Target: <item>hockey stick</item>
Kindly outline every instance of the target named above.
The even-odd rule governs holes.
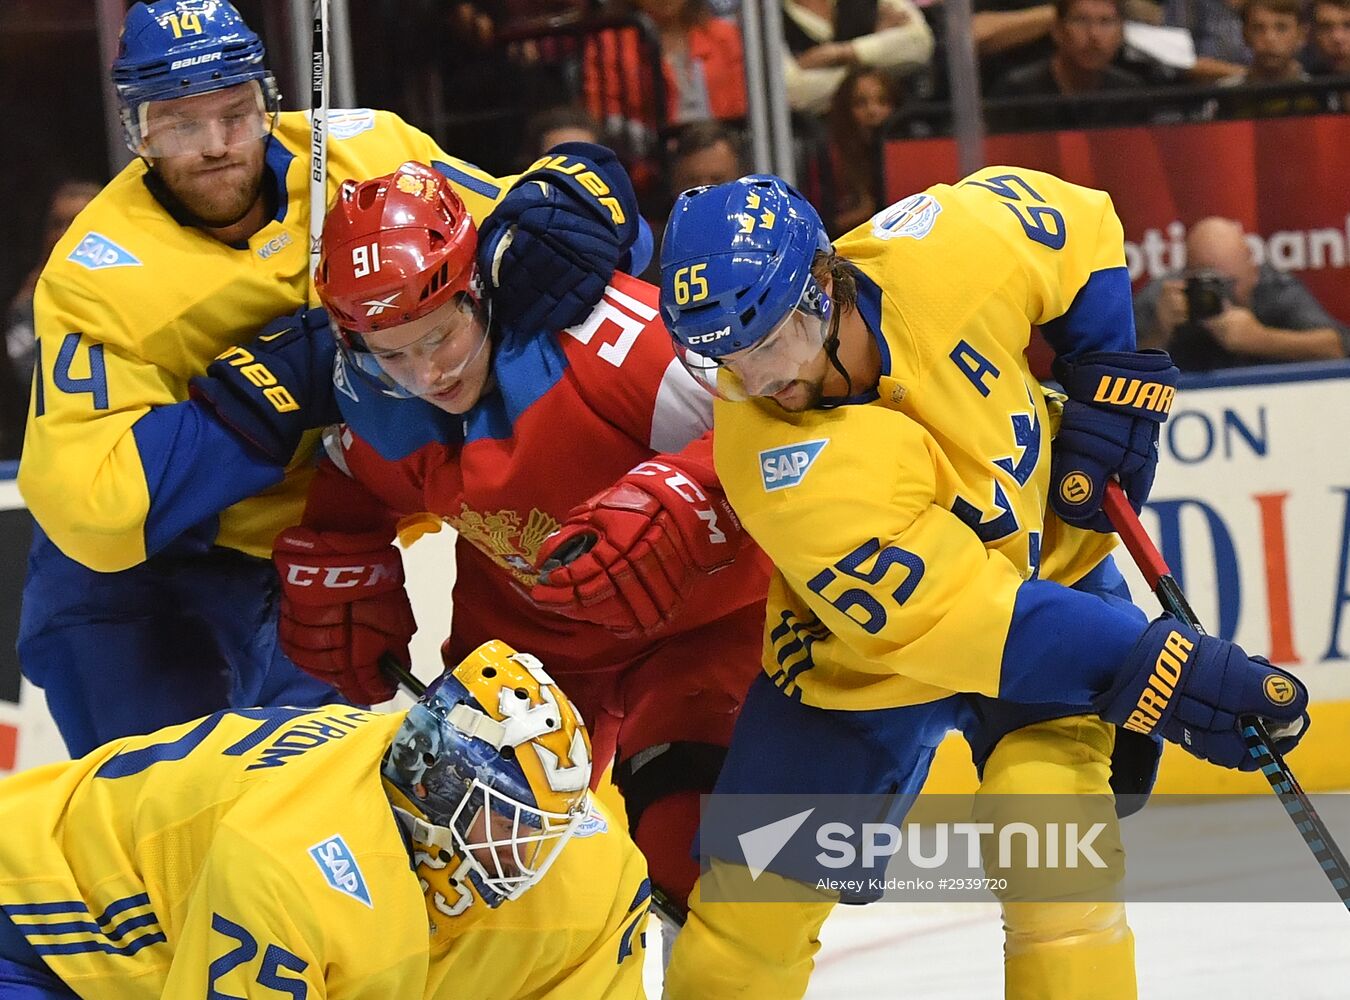
[[[1263,721],[1251,714],[1240,720],[1248,749],[1344,905],[1350,910],[1350,867],[1344,855],[1275,745]],[[1163,558],[1145,531],[1119,484],[1112,480],[1107,486],[1103,506],[1114,527],[1164,610],[1198,632],[1204,631]]]
[[[328,107],[329,97],[327,28],[328,0],[313,0],[311,88],[311,157],[310,180],[309,272],[311,290],[320,257],[322,232],[326,215],[327,199],[326,153],[328,134]]]
[[[378,660],[378,665],[388,678],[394,681],[410,693],[414,698],[419,699],[424,695],[427,686],[389,652],[381,654]]]

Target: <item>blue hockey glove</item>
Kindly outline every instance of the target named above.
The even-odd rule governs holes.
[[[304,431],[341,420],[334,397],[333,371],[336,348],[325,309],[301,310],[270,322],[250,344],[227,349],[208,366],[206,374],[190,379],[190,396],[211,409],[219,420],[277,464],[285,466],[295,453]]]
[[[1202,635],[1166,613],[1151,623],[1128,656],[1115,687],[1094,705],[1102,718],[1137,733],[1158,734],[1200,758],[1225,767],[1252,770],[1258,765],[1246,747],[1239,719],[1253,714],[1269,722],[1275,747],[1283,754],[1293,749],[1308,730],[1308,690],[1297,678],[1260,657],[1252,657],[1233,642]]]
[[[1071,362],[1056,358],[1052,371],[1067,393],[1060,429],[1052,445],[1050,490],[1053,509],[1066,523],[1104,533],[1115,531],[1101,507],[1107,481],[1114,475],[1137,513],[1149,495],[1156,471],[1158,430],[1170,412],[1179,372],[1165,352],[1150,350],[1137,352],[1089,352]]]
[[[597,303],[617,268],[630,266],[629,253],[639,234],[638,206],[632,183],[612,150],[580,141],[558,144],[524,173],[481,225],[478,255],[480,272],[491,287],[494,319],[505,334],[527,336],[558,331],[584,320]]]

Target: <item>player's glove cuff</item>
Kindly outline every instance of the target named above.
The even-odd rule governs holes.
[[[494,320],[505,335],[529,336],[563,329],[583,321],[598,301],[617,268],[628,265],[629,252],[639,235],[638,206],[631,182],[611,150],[588,143],[562,143],[521,176],[480,227],[478,257],[480,271],[493,288]]]
[[[1052,365],[1053,373],[1071,399],[1111,411],[1161,423],[1166,420],[1174,399],[1179,371],[1165,351],[1146,350],[1135,352],[1090,352],[1071,360],[1056,358]]]
[[[1201,634],[1170,615],[1164,615],[1149,625],[1122,665],[1116,685],[1096,702],[1102,719],[1146,735],[1158,734],[1194,755],[1225,767],[1249,770],[1256,768],[1242,733],[1244,716],[1254,715],[1270,721],[1283,737],[1275,740],[1279,750],[1292,749],[1307,731],[1307,689],[1295,676],[1258,657],[1251,657],[1236,643]]]
[[[301,310],[272,322],[248,345],[229,348],[209,365],[205,374],[189,380],[189,395],[212,410],[219,420],[277,464],[285,466],[293,456],[305,431],[340,421],[333,389],[333,371],[336,346],[330,331],[326,309]]]

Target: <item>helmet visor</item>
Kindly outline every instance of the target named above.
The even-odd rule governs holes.
[[[719,397],[731,400],[742,400],[757,396],[772,396],[802,376],[804,370],[818,358],[829,335],[830,302],[813,279],[809,279],[796,306],[779,321],[762,340],[748,348],[715,358],[703,356],[677,344],[677,353],[684,365],[702,386]]]
[[[459,853],[468,860],[488,889],[513,900],[540,880],[590,809],[589,796],[582,795],[571,812],[563,814],[542,811],[501,793],[475,778],[450,823]]]
[[[460,376],[481,354],[487,343],[491,317],[490,306],[481,304],[468,295],[461,295],[426,316],[376,333],[362,335],[348,330],[341,330],[339,339],[345,355],[355,366],[380,382],[389,394],[404,398],[428,395],[441,390],[447,382]]]
[[[267,136],[273,128],[277,112],[277,99],[269,100],[268,92],[276,99],[275,86],[269,77],[263,84],[251,81],[198,96],[165,101],[148,101],[139,105],[135,112],[134,131],[137,152],[153,159],[198,155],[211,151],[249,143]]]

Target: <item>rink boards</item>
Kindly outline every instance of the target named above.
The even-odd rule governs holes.
[[[1309,684],[1315,704],[1313,729],[1291,763],[1309,789],[1350,788],[1350,749],[1343,734],[1350,731],[1350,451],[1350,362],[1237,371],[1188,380],[1163,431],[1157,483],[1142,518],[1209,631],[1230,638],[1295,670]],[[0,481],[0,698],[0,774],[61,758],[64,752],[39,691],[20,683],[13,645],[30,523],[9,467]],[[425,677],[438,670],[437,650],[450,612],[448,567],[449,529],[421,540],[406,555],[409,587],[421,629],[414,642],[414,660]],[[1261,777],[1230,775],[1168,749],[1158,789],[1171,792],[1265,789]],[[965,790],[973,785],[974,774],[963,746],[950,740],[939,753],[930,789]],[[1139,603],[1152,615],[1156,605],[1122,548],[1117,555]]]

